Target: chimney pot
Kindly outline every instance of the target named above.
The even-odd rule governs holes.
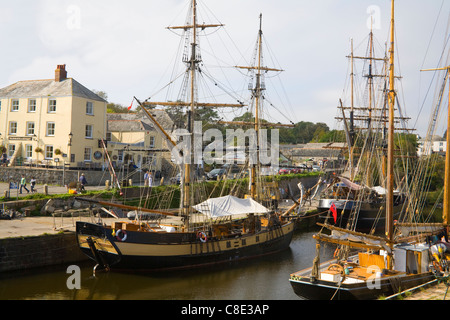
[[[56,82],[60,82],[66,79],[67,79],[67,71],[65,69],[66,65],[65,64],[63,65],[57,65],[57,69],[55,71],[55,80]]]

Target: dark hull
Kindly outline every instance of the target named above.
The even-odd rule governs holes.
[[[90,258],[100,265],[106,265],[112,269],[123,270],[133,270],[152,271],[174,269],[186,269],[250,258],[274,253],[288,248],[292,239],[294,228],[293,222],[278,228],[251,235],[243,235],[228,239],[209,239],[205,242],[201,242],[194,233],[164,233],[128,231],[126,241],[120,241],[112,235],[112,230],[99,225],[77,221],[77,237],[80,249]],[[93,240],[94,245],[87,245],[89,239]]]
[[[335,225],[340,227],[345,228],[355,210],[359,210],[355,230],[361,232],[369,232],[374,228],[377,232],[385,229],[385,218],[384,214],[380,214],[380,210],[382,210],[386,203],[371,203],[367,202],[359,203],[358,201],[329,199],[320,199],[317,209],[322,212],[328,212],[332,203],[335,203],[337,210],[337,219]],[[394,204],[394,219],[398,219],[403,206],[403,202],[401,199]],[[335,224],[331,212],[328,215],[328,223]],[[327,214],[320,216],[323,220],[327,219]]]
[[[430,272],[421,274],[407,275],[394,279],[385,279],[379,281],[379,285],[371,289],[373,283],[342,284],[339,286],[335,283],[327,281],[317,280],[312,281],[310,277],[300,277],[297,279],[289,279],[295,294],[304,299],[313,300],[373,300],[383,296],[386,297],[394,294],[426,283],[435,279],[434,275]]]

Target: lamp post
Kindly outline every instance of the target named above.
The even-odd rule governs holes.
[[[71,150],[72,142],[73,134],[71,131],[68,136],[69,136],[68,145],[68,151],[69,163],[71,163]]]

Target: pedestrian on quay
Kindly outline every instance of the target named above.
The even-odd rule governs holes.
[[[20,182],[20,189],[19,193],[22,194],[22,188],[24,188],[27,192],[27,193],[31,192],[27,189],[26,184],[26,180],[24,175],[23,174]]]
[[[151,171],[146,171],[145,175],[144,176],[144,186],[147,186],[151,188],[153,183],[153,179]]]
[[[35,189],[36,183],[36,180],[33,176],[30,181],[31,189],[30,187],[30,191],[33,193],[38,191]]]
[[[1,160],[2,166],[7,166],[7,161],[8,161],[7,157],[8,159],[6,152],[4,152],[3,151]]]
[[[85,185],[87,185],[88,184],[86,179],[84,173],[82,173],[79,179],[80,185],[80,189],[81,191],[85,191]]]

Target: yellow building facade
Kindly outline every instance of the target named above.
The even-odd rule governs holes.
[[[9,165],[60,166],[64,165],[72,167],[100,167],[104,163],[103,152],[98,141],[106,138],[107,123],[106,116],[106,101],[88,89],[72,78],[67,78],[67,72],[64,65],[58,65],[56,70],[54,79],[42,80],[20,81],[5,88],[0,89],[0,145],[4,148],[9,159]]]
[[[171,156],[167,144],[151,122],[141,111],[136,113],[129,113],[107,114],[108,128],[108,151],[112,160],[113,165],[117,168],[124,166],[134,165],[139,168],[149,170],[155,172],[168,171],[163,169],[164,162],[171,163]],[[153,116],[163,128],[170,132],[173,127],[173,122],[166,112],[162,110],[151,110]]]

